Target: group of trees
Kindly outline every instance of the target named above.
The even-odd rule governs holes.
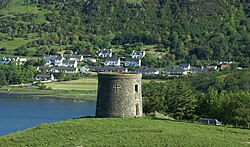
[[[31,66],[18,65],[14,62],[10,62],[9,64],[5,65],[0,65],[0,84],[1,86],[5,85],[14,84],[29,83],[34,81],[34,79],[35,69]]]
[[[44,60],[40,60],[36,61],[32,59],[30,60],[29,60],[23,64],[16,64],[16,62],[10,62],[6,65],[0,65],[0,86],[11,85],[19,84],[32,83],[35,79],[35,75],[38,74],[49,74],[45,71],[37,72],[35,69],[34,65],[37,66],[42,65],[43,67],[44,63]],[[59,81],[63,81],[76,80],[80,78],[80,74],[79,73],[73,74],[67,74],[63,72],[58,72],[60,73],[53,73],[55,78]]]
[[[164,82],[153,82],[147,83],[143,85],[143,98],[144,112],[148,113],[156,111],[164,113],[169,115],[179,120],[184,119],[194,119],[200,117],[216,118],[221,121],[225,124],[244,126],[249,127],[250,123],[250,78],[250,73],[249,69],[244,71],[227,71],[219,73],[215,72],[200,74],[196,76],[186,78],[182,78],[171,80],[167,80]]]
[[[147,113],[153,112],[156,111],[166,113],[175,118],[180,120],[185,119],[190,119],[193,117],[194,111],[196,107],[196,103],[194,91],[186,82],[172,80],[174,81],[160,82],[151,82],[143,85],[143,95],[144,99],[143,100],[144,104],[143,110]]]

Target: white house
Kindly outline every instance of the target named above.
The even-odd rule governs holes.
[[[190,74],[195,74],[203,72],[208,72],[210,70],[207,68],[201,67],[199,68],[195,67],[197,68],[193,68],[190,72],[192,73]]]
[[[143,58],[146,54],[146,52],[144,51],[135,51],[133,50],[132,54],[132,58]]]
[[[78,68],[72,67],[53,67],[51,68],[50,68],[49,72],[57,73],[61,72],[68,73],[78,73]]]
[[[120,58],[106,58],[105,61],[104,65],[107,66],[120,66]]]
[[[98,57],[112,57],[112,49],[99,49],[98,53]]]
[[[172,74],[176,71],[172,68],[166,68],[161,72],[164,74]]]
[[[124,66],[128,67],[129,66],[136,67],[137,66],[141,66],[141,59],[137,58],[127,58],[126,60],[125,58]]]
[[[134,71],[135,73],[144,74],[158,74],[161,73],[157,70],[153,68],[149,68],[143,69],[144,68],[139,68]]]
[[[218,66],[214,65],[208,65],[207,68],[210,69],[217,70],[218,68]]]
[[[179,63],[179,67],[185,70],[186,72],[186,70],[190,70],[191,68],[190,64],[185,63],[181,63],[180,65]]]
[[[186,71],[182,68],[180,67],[176,67],[178,68],[166,68],[163,70],[163,74],[167,74],[174,75],[178,74],[187,75],[187,71]]]
[[[63,60],[65,60],[65,58],[60,56],[58,57],[56,57],[54,63],[55,66],[62,66],[63,64]]]
[[[232,61],[230,60],[222,60],[218,63],[221,65],[222,64],[232,64]]]
[[[60,55],[68,60],[77,60],[78,62],[82,62],[83,60],[83,55],[79,54],[80,55],[74,54],[62,54],[63,55]]]
[[[25,58],[19,58],[20,65],[21,64],[22,64],[26,62],[28,60]]]
[[[95,63],[97,62],[97,59],[89,56],[87,57],[85,57],[85,62],[90,62],[88,61]]]
[[[67,67],[77,67],[77,60],[64,60],[63,59],[62,66]]]
[[[38,74],[35,76],[35,80],[40,81],[54,81],[55,79],[53,75],[54,74]]]
[[[79,69],[76,67],[37,67],[37,69],[36,70],[40,72],[45,71],[46,72],[57,73],[61,72],[68,73],[78,73]]]
[[[54,65],[55,61],[55,60],[57,57],[58,56],[53,56],[49,55],[51,56],[44,57],[45,62],[46,60],[45,66],[50,66]]]
[[[2,57],[0,60],[0,64],[7,64],[12,61],[16,62],[20,62],[20,58],[18,57]],[[26,61],[26,58],[25,59]]]

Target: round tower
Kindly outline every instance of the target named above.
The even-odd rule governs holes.
[[[127,117],[142,116],[142,106],[141,85],[141,74],[136,74],[116,73],[99,73],[98,76],[98,93],[97,98],[96,113],[96,117]]]

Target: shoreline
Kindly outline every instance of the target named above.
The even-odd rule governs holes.
[[[73,101],[88,102],[95,102],[96,100],[96,98],[86,97],[83,95],[87,95],[85,94],[82,95],[84,96],[80,96],[78,95],[73,93],[71,94],[56,93],[48,92],[47,93],[36,91],[38,92],[29,92],[25,91],[13,90],[8,91],[0,89],[0,96],[1,94],[6,95],[17,95],[17,97],[22,98],[28,98],[45,99],[50,99],[67,100]]]

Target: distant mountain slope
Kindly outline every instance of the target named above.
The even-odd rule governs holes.
[[[189,62],[193,64],[199,64],[198,60],[203,62],[210,63],[214,60],[230,59],[239,63],[243,66],[249,66],[250,46],[250,36],[249,1],[239,0],[234,1],[228,0],[156,0],[143,0],[139,1],[129,0],[103,0],[99,1],[93,0],[73,0],[69,1],[63,0],[38,0],[37,2],[33,0],[11,0],[20,3],[25,9],[23,14],[22,11],[15,12],[5,9],[1,10],[12,14],[11,18],[4,18],[2,22],[0,31],[2,40],[24,37],[31,40],[25,47],[38,48],[45,44],[51,46],[59,45],[60,46],[74,46],[83,42],[89,42],[93,45],[93,49],[106,47],[110,47],[110,43],[114,45],[121,45],[141,42],[145,44],[160,44],[161,50],[166,53],[166,57],[173,62]],[[78,48],[74,47],[73,51],[94,53],[94,51]],[[18,48],[19,54],[26,54],[25,51]]]

